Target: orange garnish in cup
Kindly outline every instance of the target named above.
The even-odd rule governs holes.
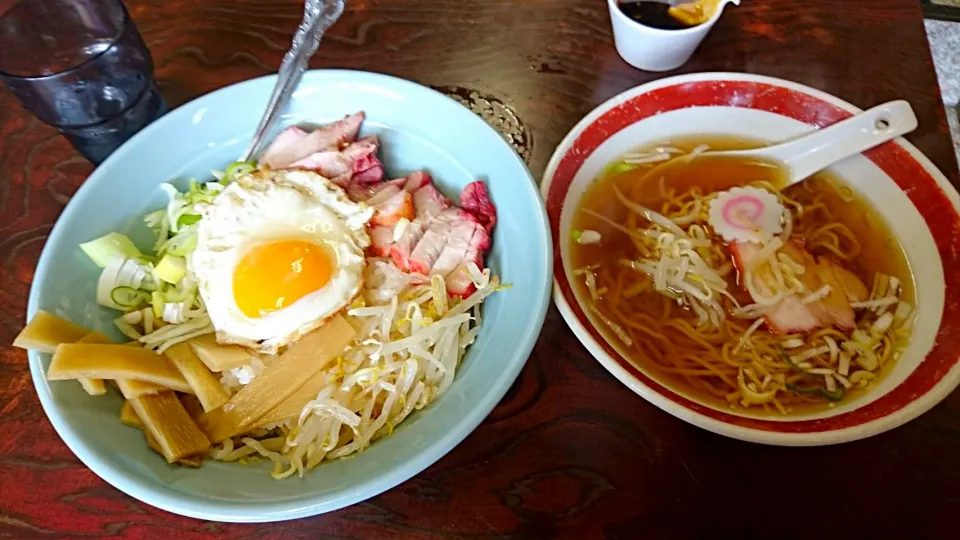
[[[703,23],[710,19],[714,14],[719,4],[718,0],[699,0],[695,3],[683,4],[673,7],[668,10],[668,14],[679,21],[690,26],[695,26]]]

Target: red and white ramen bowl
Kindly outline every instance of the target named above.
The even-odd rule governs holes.
[[[626,91],[599,106],[574,127],[557,148],[546,170],[541,187],[552,229],[555,253],[554,298],[562,315],[582,343],[607,370],[636,393],[668,413],[707,430],[738,439],[769,444],[799,446],[834,444],[864,438],[895,428],[930,409],[958,386],[960,375],[960,197],[942,173],[912,145],[901,138],[839,163],[828,170],[853,188],[883,214],[904,249],[916,285],[917,315],[913,339],[892,371],[867,394],[827,410],[787,416],[756,416],[707,403],[675,386],[654,371],[630,361],[621,344],[608,341],[596,330],[599,324],[574,283],[570,246],[573,218],[580,199],[606,165],[631,150],[657,142],[700,135],[725,136],[781,142],[850,117],[862,110],[831,95],[788,81],[746,74],[704,73],[667,78]]]

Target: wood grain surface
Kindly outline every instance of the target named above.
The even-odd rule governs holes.
[[[34,268],[47,234],[66,202],[92,169],[57,133],[25,112],[8,92],[0,91],[0,424],[0,538],[425,538],[960,538],[952,518],[960,505],[960,396],[956,393],[912,423],[871,439],[835,447],[800,449],[767,447],[730,440],[691,426],[662,412],[619,384],[584,350],[553,308],[532,357],[506,398],[466,441],[422,474],[383,495],[340,511],[309,519],[269,525],[223,525],[174,516],[124,496],[89,472],[60,441],[43,413],[31,383],[25,353],[8,347],[23,323]],[[620,91],[661,76],[634,70],[619,58],[614,49],[604,0],[348,0],[347,11],[325,40],[311,65],[385,72],[434,86],[457,96],[507,132],[538,177],[561,137],[590,109]],[[791,79],[823,90],[864,108],[899,97],[911,101],[921,124],[908,138],[956,183],[957,171],[917,0],[743,0],[743,7],[730,8],[691,61],[678,72],[742,71]],[[128,6],[155,58],[157,77],[171,107],[231,83],[274,72],[299,20],[301,4],[294,0],[129,0]]]

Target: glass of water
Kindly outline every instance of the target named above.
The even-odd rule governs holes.
[[[0,14],[0,78],[25,107],[43,121],[57,128],[77,150],[93,163],[97,165],[134,134],[168,110],[154,80],[152,58],[121,0],[20,0]]]

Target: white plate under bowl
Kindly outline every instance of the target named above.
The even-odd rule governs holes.
[[[953,337],[960,328],[960,305],[948,302],[950,288],[960,287],[960,272],[956,271],[960,244],[960,197],[939,170],[903,138],[843,161],[830,169],[883,214],[904,249],[915,281],[919,310],[914,336],[894,370],[867,394],[828,410],[784,417],[756,416],[719,407],[697,398],[654,371],[631,361],[621,343],[601,337],[594,314],[588,310],[578,288],[569,286],[573,279],[569,242],[574,214],[584,192],[601,174],[606,165],[628,151],[657,142],[700,135],[725,136],[781,142],[849,117],[861,110],[820,91],[783,80],[745,74],[709,73],[669,78],[628,90],[596,108],[567,135],[551,158],[541,185],[554,235],[555,263],[555,300],[566,321],[595,358],[628,387],[667,412],[703,428],[738,439],[780,445],[821,445],[855,440],[889,430],[928,410],[960,383],[960,340]]]

